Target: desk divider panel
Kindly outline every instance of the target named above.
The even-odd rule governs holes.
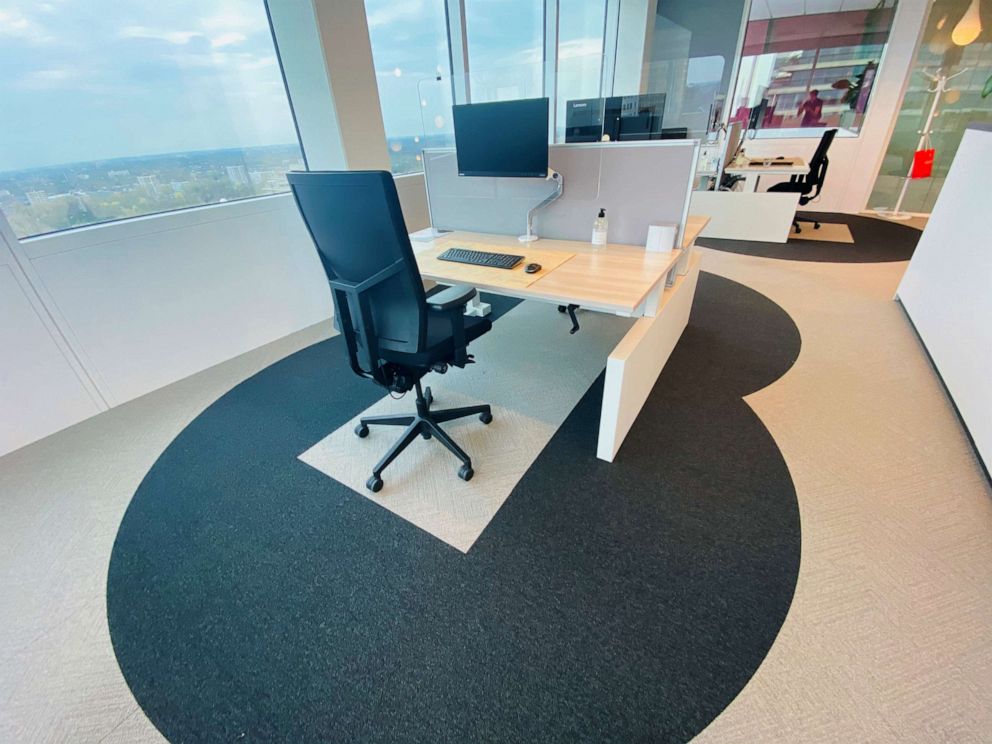
[[[606,208],[609,222],[609,242],[644,246],[650,224],[673,223],[680,225],[676,245],[681,245],[699,149],[698,140],[551,145],[549,149],[549,165],[564,178],[564,192],[558,200],[534,214],[534,231],[543,238],[589,241],[594,221],[600,208]],[[556,190],[553,180],[458,176],[455,149],[425,149],[423,158],[432,223],[436,229],[516,235],[526,232],[526,212]]]

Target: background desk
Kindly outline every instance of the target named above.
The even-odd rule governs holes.
[[[790,176],[808,174],[809,170],[808,164],[800,158],[790,158],[796,164],[792,165],[770,165],[766,166],[760,165],[733,164],[723,170],[727,174],[745,177],[744,192],[756,192],[758,188],[760,177],[764,175]]]
[[[698,277],[699,257],[691,250],[696,238],[709,220],[703,216],[688,218],[682,247],[667,253],[650,253],[637,246],[610,244],[597,250],[587,242],[543,239],[531,244],[521,244],[514,236],[461,232],[448,233],[430,241],[413,243],[423,278],[447,284],[469,284],[490,292],[557,305],[575,304],[585,309],[639,318],[607,359],[597,456],[608,461],[612,461],[687,323]],[[436,260],[436,255],[449,247],[464,246],[525,256],[525,261],[509,271]],[[539,272],[534,280],[524,286],[517,275],[530,260],[530,253],[539,264],[541,254],[567,254],[565,260]],[[563,332],[562,343],[570,337]]]

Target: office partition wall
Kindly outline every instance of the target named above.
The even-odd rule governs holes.
[[[550,148],[549,163],[564,179],[564,196],[534,215],[535,233],[544,237],[588,241],[598,210],[605,207],[610,223],[609,242],[644,246],[650,224],[674,223],[684,226],[699,144],[689,141],[668,142],[555,145]],[[425,150],[427,188],[433,226],[438,229],[465,230],[506,234],[519,234],[526,231],[526,213],[556,188],[552,180],[458,177],[455,149]]]

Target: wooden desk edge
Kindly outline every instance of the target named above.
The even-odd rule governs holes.
[[[685,252],[694,242],[710,220],[709,216],[697,215],[688,215],[683,233],[682,247],[670,251],[668,267],[660,274],[659,281],[648,287],[633,305],[621,305],[586,301],[583,306],[588,309],[625,315],[634,315],[660,283],[665,282],[669,273],[678,263]],[[543,292],[540,286],[542,280],[553,275],[555,271],[570,262],[577,254],[573,253],[564,262],[525,287],[510,287],[479,283],[472,284],[479,289],[501,295],[520,297],[523,293],[530,299],[555,303],[566,303],[571,299],[559,293]],[[450,277],[426,272],[422,268],[421,272],[422,278],[441,283],[450,283],[454,280]],[[416,241],[420,244],[414,247],[415,254],[436,246],[436,240],[430,241]],[[447,234],[453,236],[460,232],[469,231],[458,231]],[[628,248],[637,248],[640,246],[624,246]],[[499,246],[493,246],[498,250]]]
[[[701,215],[689,215],[687,218],[681,247],[685,249],[689,248],[699,236],[711,219],[710,217]]]

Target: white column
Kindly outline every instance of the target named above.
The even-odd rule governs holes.
[[[361,0],[266,0],[290,99],[310,169],[374,169],[389,170],[390,164],[386,143],[364,4]]]
[[[646,66],[650,61],[651,46],[657,14],[658,0],[623,0],[615,10],[616,36],[614,45],[607,39],[606,52],[610,55],[615,49],[615,59],[613,70],[612,86],[607,94],[618,95],[635,95],[646,92],[647,79]]]

